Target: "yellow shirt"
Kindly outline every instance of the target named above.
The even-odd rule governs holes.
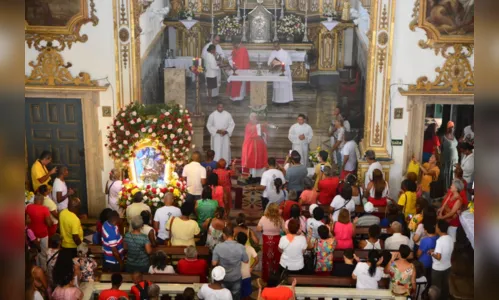
[[[194,236],[200,234],[200,229],[197,222],[193,220],[184,221],[180,218],[176,217],[169,219],[166,225],[166,230],[170,229],[171,242],[172,246],[188,246],[192,245],[195,246],[195,241]],[[173,219],[173,225],[171,223]]]
[[[33,186],[34,191],[36,192],[39,187],[40,186],[44,184],[48,186],[50,192],[51,186],[48,184],[50,180],[50,176],[42,183],[39,182],[38,179],[43,177],[48,174],[48,171],[46,167],[38,160],[36,160],[31,169],[31,178]]]
[[[73,239],[73,235],[76,234],[78,235],[81,241],[83,241],[83,231],[80,220],[77,215],[67,209],[65,209],[60,212],[59,217],[59,221],[60,233],[62,238],[62,242],[61,246],[64,248],[77,248],[77,246]]]
[[[55,211],[53,210],[57,211],[57,206],[53,200],[48,197],[44,197],[43,207],[44,206],[48,208],[50,212]],[[58,219],[56,218],[51,214],[50,216],[54,224],[58,224]]]
[[[407,191],[399,197],[398,204],[400,206],[405,206],[405,212],[404,214],[406,218],[409,214],[415,215],[416,211],[416,201],[417,197],[416,192],[413,192]]]
[[[318,185],[319,181],[321,178],[321,165],[328,166],[326,167],[331,167],[330,163],[328,162],[324,163],[320,163],[315,166],[315,173],[316,177],[314,186],[314,190],[317,190]]]
[[[425,163],[424,162],[423,167],[428,171],[434,170],[436,172],[435,176],[429,175],[423,175],[421,181],[421,187],[422,191],[427,192],[431,191],[430,190],[430,183],[438,178],[439,176],[440,171],[438,167],[436,166],[435,166],[431,169],[429,169],[429,163]]]
[[[129,225],[129,229],[130,233],[132,231],[131,222],[132,218],[136,216],[140,216],[142,212],[143,211],[147,211],[151,212],[151,208],[146,204],[141,202],[139,203],[133,203],[128,206],[126,210],[126,213],[127,221]]]

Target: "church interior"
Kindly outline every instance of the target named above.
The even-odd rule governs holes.
[[[365,155],[366,151],[373,150],[389,189],[388,197],[396,200],[414,157],[424,158],[425,132],[431,123],[444,132],[452,121],[455,138],[461,139],[474,120],[474,1],[314,0],[42,0],[26,2],[25,33],[25,98],[26,198],[36,192],[31,181],[32,167],[45,151],[50,151],[52,159],[47,168],[67,168],[66,183],[81,201],[80,213],[85,240],[91,244],[96,222],[110,198],[105,194],[112,170],[118,170],[124,186],[119,205],[126,210],[135,189],[146,192],[153,187],[171,189],[181,206],[186,194],[181,171],[197,150],[205,161],[207,151],[214,148],[212,134],[207,127],[208,118],[221,103],[235,123],[230,135],[227,165],[236,170],[231,179],[231,209],[228,219],[234,221],[240,212],[246,215],[251,228],[255,229],[262,214],[262,191],[253,189],[259,186],[261,174],[255,175],[244,161],[246,129],[252,113],[265,125],[265,152],[283,166],[294,147],[288,136],[300,113],[314,131],[305,152],[309,174],[313,174],[319,150],[327,151],[332,166],[339,176],[342,168],[333,157],[332,130],[338,115],[349,124],[350,138],[355,142],[357,159],[355,171],[357,182],[363,186],[370,164]],[[355,294],[355,286],[314,289],[311,282],[296,287],[296,298],[338,298],[403,299],[392,295],[388,289]],[[159,281],[163,296],[168,295],[174,300],[189,285],[199,289],[200,283]],[[207,54],[211,46],[216,44],[214,58],[219,68],[216,89],[209,89]],[[85,299],[97,299],[98,292],[110,284],[96,281],[93,285],[83,285]],[[237,69],[234,50],[247,49],[249,68]],[[239,81],[246,86],[242,99],[234,100],[230,90]],[[155,210],[164,201],[153,194],[146,202]],[[288,65],[272,57],[276,51],[283,51],[289,61]],[[289,91],[279,95],[281,86],[289,86]],[[262,267],[260,263],[253,274],[259,275]],[[268,67],[277,60],[278,67]]]

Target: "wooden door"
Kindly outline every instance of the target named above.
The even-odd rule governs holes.
[[[76,191],[76,195],[80,198],[82,205],[80,213],[88,213],[86,184],[85,159],[82,117],[82,108],[80,99],[68,99],[58,98],[54,99],[46,98],[25,98],[25,128],[28,163],[30,167],[39,156],[43,150],[51,151],[53,159],[50,167],[68,166],[69,175],[66,179],[67,185]]]

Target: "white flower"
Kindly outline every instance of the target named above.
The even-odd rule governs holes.
[[[125,133],[126,136],[129,136],[130,135],[130,131],[127,130]]]
[[[123,144],[127,145],[129,143],[127,142],[129,141],[125,140],[124,139]]]
[[[134,137],[138,138],[140,136],[138,135],[140,134],[136,133],[135,132]]]
[[[122,144],[118,145],[119,149],[122,149],[124,147],[121,145]]]
[[[192,149],[195,149],[195,144],[193,144],[192,147]]]
[[[156,207],[158,204],[157,202],[153,202],[152,205]]]
[[[185,135],[188,135],[189,133],[190,132],[186,130],[185,133]]]
[[[123,112],[122,114],[121,112],[121,116],[124,117],[127,115]]]
[[[177,119],[177,123],[181,123],[182,120],[179,118]]]
[[[183,110],[185,111],[183,112],[187,114],[188,112],[188,110]]]
[[[171,133],[173,134],[170,134],[170,138],[172,139],[175,138],[175,134]]]
[[[120,126],[121,124],[118,120],[116,123],[117,126]]]
[[[141,130],[142,132],[146,132],[146,128],[142,128]]]
[[[173,125],[171,124],[170,125],[169,123],[168,128],[170,131],[173,127]]]
[[[163,123],[161,126],[162,130],[163,129],[166,127]]]
[[[170,114],[171,113],[167,112],[166,111],[165,116],[169,116]]]
[[[140,123],[142,121],[139,117],[137,120],[137,123]]]
[[[177,143],[176,139],[174,142],[173,140],[173,144],[176,145]]]
[[[158,154],[160,154],[162,152],[158,149],[156,149],[155,153]]]
[[[183,144],[183,140],[181,140],[180,139],[179,144]]]
[[[160,198],[164,197],[164,193],[161,192],[158,194]]]
[[[156,133],[154,131],[152,134],[152,137],[156,137]]]
[[[166,140],[168,137],[168,135],[163,135],[163,139]]]
[[[180,150],[177,148],[175,148],[174,151],[177,152]]]
[[[182,131],[181,127],[180,129],[179,127],[177,130],[178,133],[181,133]]]
[[[116,134],[114,133],[112,133],[112,137],[115,138],[116,136]]]
[[[157,123],[157,118],[154,118],[152,122],[155,123]]]
[[[132,113],[133,116],[136,116],[137,114],[134,110]]]
[[[127,206],[131,204],[131,201],[127,200],[126,203]]]
[[[131,119],[130,124],[134,125],[132,124],[135,124],[135,122],[136,121],[132,120]]]
[[[150,134],[152,132],[152,128],[149,128],[148,131]]]
[[[147,196],[143,196],[143,200],[147,200],[149,198]]]
[[[188,136],[188,141],[191,141],[191,136]]]
[[[125,129],[124,126],[121,126],[120,129],[122,131],[126,130]]]

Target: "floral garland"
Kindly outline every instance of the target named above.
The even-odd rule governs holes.
[[[218,30],[218,34],[224,36],[233,36],[239,34],[241,30],[241,25],[235,16],[225,16],[225,17],[219,20],[217,26]]]
[[[172,176],[167,184],[163,185],[155,184],[148,184],[146,185],[136,184],[128,180],[124,180],[122,189],[119,193],[119,198],[118,203],[121,208],[125,209],[133,202],[133,197],[137,192],[141,192],[143,196],[143,202],[151,207],[153,215],[156,210],[164,205],[163,198],[167,192],[171,192],[174,196],[174,203],[180,207],[185,199],[187,191],[186,190],[186,183],[179,178],[177,174],[173,171]]]
[[[30,204],[34,202],[34,193],[31,191],[25,190],[25,205],[26,205]]]
[[[320,146],[316,148],[316,151],[310,151],[309,154],[309,161],[315,164],[319,163],[319,152],[322,150]]]
[[[179,164],[186,160],[190,149],[195,147],[192,143],[192,136],[193,134],[192,123],[189,112],[181,106],[176,104],[146,105],[131,102],[128,106],[121,108],[110,126],[108,126],[109,132],[107,136],[107,144],[105,144],[109,151],[109,156],[117,161],[121,161],[124,165],[128,165],[131,157],[135,157],[135,152],[143,139],[148,138],[152,140],[157,145],[157,149],[166,159],[175,164]]]
[[[278,22],[277,28],[277,32],[278,34],[283,36],[302,35],[304,32],[304,24],[301,18],[301,17],[298,16],[294,14],[288,14]]]

